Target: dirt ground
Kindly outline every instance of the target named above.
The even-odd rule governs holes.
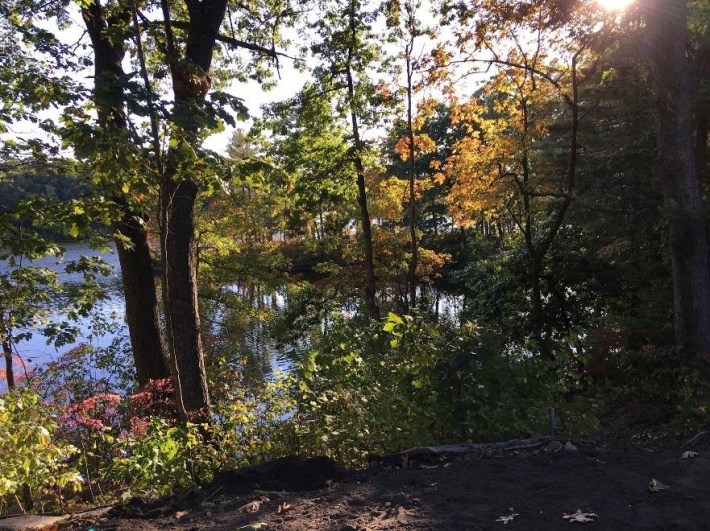
[[[74,520],[71,529],[120,530],[294,530],[470,530],[505,529],[553,530],[580,527],[590,530],[667,529],[710,530],[710,445],[708,436],[692,448],[698,455],[681,459],[682,450],[672,448],[649,450],[634,440],[622,443],[574,442],[574,447],[554,442],[532,449],[483,455],[476,453],[453,459],[445,458],[427,459],[427,463],[403,461],[400,466],[382,464],[363,472],[346,472],[325,458],[307,460],[291,457],[218,477],[214,484],[147,505],[137,500],[103,514]],[[563,517],[580,511],[588,515],[579,517],[583,522]],[[661,483],[654,489],[649,489],[654,479]]]

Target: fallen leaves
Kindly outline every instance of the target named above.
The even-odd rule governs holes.
[[[501,516],[495,520],[498,522],[501,522],[506,525],[510,522],[512,522],[516,516],[519,516],[519,513],[515,513],[513,507],[509,508],[510,514]]]
[[[570,523],[584,523],[593,522],[598,515],[592,512],[584,512],[579,509],[574,513],[563,514],[563,519],[568,519]]]
[[[670,487],[658,480],[654,478],[652,478],[648,488],[649,491],[654,493],[664,491],[662,490],[666,490]]]
[[[293,505],[289,503],[285,502],[281,504],[279,504],[277,511],[279,514],[290,510],[294,508],[294,505]]]
[[[254,513],[258,512],[261,508],[262,504],[266,503],[270,503],[270,499],[266,496],[262,496],[258,499],[256,499],[247,503],[238,509],[239,512]]]
[[[268,524],[263,522],[259,522],[257,523],[243,526],[236,529],[236,531],[262,531],[268,529]]]

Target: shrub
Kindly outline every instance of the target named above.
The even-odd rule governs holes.
[[[67,462],[77,451],[76,447],[53,438],[58,426],[51,409],[41,402],[38,395],[30,390],[22,390],[8,393],[0,397],[0,495],[3,505],[7,506],[11,496],[19,503],[21,492],[25,506],[31,506],[38,501],[42,505],[49,503],[62,503],[62,495],[67,491],[75,491],[80,489],[83,481],[81,475]]]

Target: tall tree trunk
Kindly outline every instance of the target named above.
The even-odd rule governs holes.
[[[364,262],[365,276],[365,301],[369,317],[375,320],[380,319],[380,312],[376,300],[376,278],[374,268],[374,255],[371,222],[368,206],[365,181],[365,171],[362,159],[362,141],[360,136],[356,104],[355,89],[352,71],[352,60],[357,39],[357,32],[355,16],[355,1],[351,0],[349,14],[349,18],[351,37],[348,50],[348,58],[346,66],[348,97],[354,145],[353,154],[353,160],[357,177],[358,199],[362,228],[362,238],[365,258]]]
[[[197,184],[188,180],[177,182],[174,165],[172,170],[168,166],[161,190],[162,220],[161,232],[162,254],[164,263],[163,278],[163,297],[166,316],[166,334],[172,354],[174,379],[178,411],[183,420],[205,420],[210,404],[201,338],[197,293],[196,243],[194,236],[194,207],[197,194]]]
[[[356,154],[354,160],[357,176],[358,200],[362,226],[362,239],[364,248],[365,290],[365,300],[368,313],[371,319],[378,320],[380,317],[380,312],[376,300],[376,279],[374,269],[374,252],[372,238],[371,222],[368,207],[367,197],[366,193],[364,165],[360,156]],[[354,124],[357,119],[353,116]]]
[[[123,209],[122,219],[113,227],[115,231],[130,241],[129,247],[118,237],[116,243],[121,269],[126,307],[126,319],[129,330],[138,383],[143,386],[149,379],[162,379],[170,375],[166,361],[161,329],[155,281],[143,214],[132,209],[124,196],[116,194],[113,198]],[[127,131],[123,93],[126,76],[121,63],[125,56],[125,45],[118,35],[126,29],[118,27],[129,23],[132,11],[127,8],[110,19],[98,0],[94,0],[88,7],[82,10],[83,19],[92,43],[94,54],[94,102],[98,111],[99,123],[108,133],[106,142],[116,141],[110,136]]]
[[[350,41],[348,49],[348,59],[345,67],[348,84],[348,105],[350,109],[350,120],[352,125],[353,139],[353,162],[357,176],[357,201],[360,208],[360,221],[362,225],[362,241],[365,254],[365,303],[369,317],[376,320],[380,318],[380,310],[376,302],[377,282],[375,275],[375,267],[374,252],[372,242],[372,224],[370,220],[370,212],[367,205],[367,191],[365,185],[365,166],[362,161],[362,142],[358,120],[355,95],[355,83],[353,79],[352,62],[357,40],[357,27],[355,21],[355,1],[351,0],[349,13],[350,25]]]
[[[161,187],[161,247],[164,263],[163,288],[167,335],[173,356],[172,366],[178,413],[183,420],[207,421],[209,417],[210,402],[201,337],[197,290],[197,248],[194,223],[198,186],[193,177],[181,169],[180,149],[185,143],[192,148],[198,141],[199,125],[196,121],[197,106],[203,101],[211,86],[209,75],[216,39],[226,12],[227,0],[185,0],[189,19],[187,30],[184,58],[180,57],[174,38],[168,0],[161,0],[161,7],[164,18],[167,58],[171,73],[175,105],[174,113],[175,121],[174,133],[178,146],[170,150]]]
[[[406,59],[407,91],[407,124],[409,144],[409,222],[411,253],[408,275],[409,295],[409,307],[413,310],[416,306],[416,302],[418,251],[418,246],[416,230],[416,196],[415,192],[416,172],[413,119],[413,73],[412,54],[414,46],[414,13],[410,11],[408,25],[410,29],[410,39],[405,47]]]
[[[669,218],[671,259],[674,290],[675,328],[676,343],[687,356],[694,357],[700,355],[705,359],[710,353],[710,277],[708,271],[708,248],[695,159],[692,125],[692,105],[694,86],[686,53],[687,33],[687,4],[681,0],[660,0],[649,3],[649,27],[651,39],[651,60],[657,108],[657,137],[661,178]]]
[[[142,386],[152,379],[163,379],[170,376],[163,342],[155,280],[146,230],[138,216],[125,209],[123,219],[115,225],[115,231],[130,240],[132,248],[127,248],[119,238],[115,241],[121,270],[127,322],[130,336],[138,383]]]

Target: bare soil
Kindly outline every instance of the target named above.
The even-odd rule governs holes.
[[[420,462],[394,457],[366,471],[348,473],[326,458],[306,459],[291,457],[219,476],[213,484],[149,504],[138,500],[87,519],[76,516],[70,527],[76,529],[143,531],[172,529],[197,530],[324,530],[345,531],[368,530],[466,530],[513,529],[544,530],[570,529],[580,526],[589,530],[667,529],[710,530],[710,445],[706,438],[694,447],[696,457],[681,459],[683,451],[676,447],[650,450],[633,440],[624,443],[574,442],[576,449],[553,442],[534,449],[485,455],[479,453],[453,459],[440,457]],[[579,511],[596,514],[587,522],[575,522],[563,517]],[[648,489],[654,479],[668,488],[653,492]],[[514,515],[507,523],[499,518]]]

